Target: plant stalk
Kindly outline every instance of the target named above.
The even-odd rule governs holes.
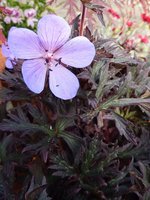
[[[81,4],[83,5],[82,12],[81,21],[80,26],[79,35],[82,36],[83,36],[83,32],[84,30],[83,27],[84,29],[84,24],[86,13],[86,8],[84,4],[84,3]]]

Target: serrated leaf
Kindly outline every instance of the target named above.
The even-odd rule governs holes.
[[[40,185],[35,184],[34,179],[34,177],[32,177],[29,189],[28,190],[25,195],[25,200],[30,200],[37,199],[40,195],[45,189],[46,188],[46,184],[44,183]]]
[[[39,200],[52,200],[52,198],[48,197],[48,195],[46,191],[46,189],[44,189],[42,193],[40,195],[38,199]]]
[[[74,120],[72,117],[71,119],[69,118],[63,119],[65,118],[61,119],[58,119],[55,126],[55,129],[58,135],[60,133],[61,135],[61,131],[62,132],[68,127],[74,125]]]
[[[79,35],[79,26],[80,18],[80,14],[73,20],[72,24],[73,23],[71,31],[71,38],[73,38]]]
[[[148,164],[147,166],[145,165],[140,161],[138,162],[140,170],[141,171],[143,176],[142,181],[145,187],[148,188],[150,187],[150,170]]]
[[[10,131],[8,132],[17,131],[22,131],[24,132],[29,131],[38,132],[36,131],[41,131],[45,133],[49,133],[49,130],[43,126],[42,126],[35,124],[25,122],[18,124],[18,122],[14,122],[11,120],[4,119],[2,123],[0,123],[0,130],[5,131]]]
[[[101,5],[90,3],[85,3],[84,5],[88,8],[95,12],[97,14],[98,18],[102,24],[104,26],[105,26],[105,22],[103,16],[103,10],[105,7]]]
[[[137,64],[137,61],[135,59],[128,57],[130,56],[123,57],[124,56],[117,58],[112,58],[111,57],[110,62],[121,64],[122,63],[126,63],[135,64],[133,65]]]
[[[100,70],[102,70],[106,64],[106,62],[104,61],[100,61],[96,63],[95,63],[92,69],[92,76],[96,81],[99,77]]]
[[[42,149],[47,147],[48,143],[48,139],[50,139],[48,137],[44,137],[44,138],[35,144],[28,144],[22,149],[22,153],[33,151],[38,150],[38,151]]]
[[[31,98],[32,97],[36,95],[30,91],[25,84],[22,78],[20,73],[12,73],[6,70],[2,73],[0,73],[0,80],[2,80],[7,86],[6,88],[4,85],[0,91],[0,98],[3,102],[7,101],[18,100],[30,100]]]
[[[114,118],[115,122],[117,128],[120,133],[120,135],[124,135],[124,136],[128,141],[133,143],[133,144],[137,145],[137,137],[135,135],[134,128],[135,128],[133,124],[130,122],[126,120],[122,117],[116,113],[114,112],[112,112],[113,120]]]
[[[104,91],[104,87],[108,80],[109,73],[108,75],[109,64],[108,63],[104,63],[101,67],[99,75],[99,84],[96,91],[96,95],[97,99],[101,99],[102,96]]]
[[[120,99],[115,99],[110,102],[107,103],[107,101],[105,105],[105,102],[102,106],[103,109],[107,109],[111,107],[120,107],[134,105],[143,105],[141,104],[146,103],[150,104],[150,99],[148,98],[149,99],[135,98],[124,98]]]
[[[14,114],[11,114],[13,113],[8,114],[9,119],[4,119],[0,124],[0,130],[5,131],[12,132],[17,131],[28,132],[32,131],[33,132],[41,131],[46,134],[50,135],[53,132],[46,126],[48,125],[41,125],[33,123],[30,123],[30,121],[23,110],[22,111],[21,107],[17,107],[16,112],[18,113]]]
[[[7,159],[7,147],[12,144],[13,137],[10,133],[10,135],[4,137],[2,141],[0,143],[0,161],[3,161]]]
[[[76,153],[83,143],[82,139],[76,135],[74,135],[70,133],[66,132],[62,132],[60,136],[62,139],[63,137],[63,139],[67,144],[73,153],[76,154]]]

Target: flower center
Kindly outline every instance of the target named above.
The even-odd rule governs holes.
[[[52,52],[48,52],[48,50],[45,50],[46,52],[43,57],[45,60],[45,65],[47,65],[47,69],[50,71],[54,71],[51,69],[51,65],[54,65],[54,63],[51,62],[54,61],[55,61],[55,66],[56,68],[58,64],[59,66],[61,63],[61,59],[63,58],[56,59],[54,58],[54,54]]]
[[[44,57],[46,62],[47,63],[51,62],[51,61],[53,58],[53,53],[47,52],[46,53]]]

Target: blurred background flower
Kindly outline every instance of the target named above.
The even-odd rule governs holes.
[[[26,9],[24,12],[24,15],[27,19],[27,26],[30,27],[30,25],[33,29],[35,25],[35,24],[38,20],[37,21],[36,15],[37,13],[35,9],[31,8],[30,9]]]

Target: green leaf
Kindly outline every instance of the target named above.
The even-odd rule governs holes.
[[[135,135],[135,131],[134,131],[135,129],[134,124],[133,124],[130,122],[126,120],[122,117],[116,113],[114,112],[112,112],[113,119],[115,120],[116,126],[118,130],[120,133],[120,135],[124,135],[125,138],[130,142],[136,145],[137,145],[137,139]]]
[[[81,146],[83,143],[82,139],[76,135],[71,134],[73,133],[66,132],[62,132],[61,135],[58,136],[61,137],[67,144],[74,154],[76,154],[78,150]]]
[[[107,102],[101,105],[101,109],[107,109],[111,107],[121,107],[133,105],[143,105],[141,104],[146,103],[150,104],[150,99],[134,98],[124,98],[120,99],[115,99],[109,102]]]
[[[41,193],[45,190],[46,186],[45,181],[44,181],[40,184],[36,184],[34,178],[33,176],[28,190],[25,195],[25,200],[30,200],[37,199],[39,198]],[[43,180],[45,180],[45,177],[43,177]]]
[[[72,24],[73,23],[71,31],[71,38],[73,38],[77,36],[78,36],[79,32],[79,24],[80,18],[80,14],[73,20]]]
[[[73,118],[69,119],[71,118],[61,118],[63,119],[58,119],[55,126],[55,132],[56,130],[57,134],[61,134],[61,132],[63,132],[66,128],[74,125],[74,119]]]
[[[96,95],[97,99],[101,99],[103,95],[104,91],[104,87],[106,84],[108,80],[109,72],[108,74],[109,64],[106,62],[102,62],[102,63],[99,74],[99,84],[96,91]]]
[[[0,130],[4,131],[13,132],[17,131],[22,132],[31,132],[29,131],[35,132],[40,131],[44,133],[52,136],[52,132],[48,127],[48,126],[44,124],[45,125],[34,124],[36,123],[31,123],[23,109],[19,106],[16,109],[16,114],[14,113],[13,115],[12,113],[8,114],[9,119],[4,119],[0,124]]]
[[[103,16],[103,10],[105,7],[101,5],[89,3],[85,3],[84,5],[88,8],[95,12],[97,14],[98,18],[102,24],[104,26],[105,26],[105,22]]]

